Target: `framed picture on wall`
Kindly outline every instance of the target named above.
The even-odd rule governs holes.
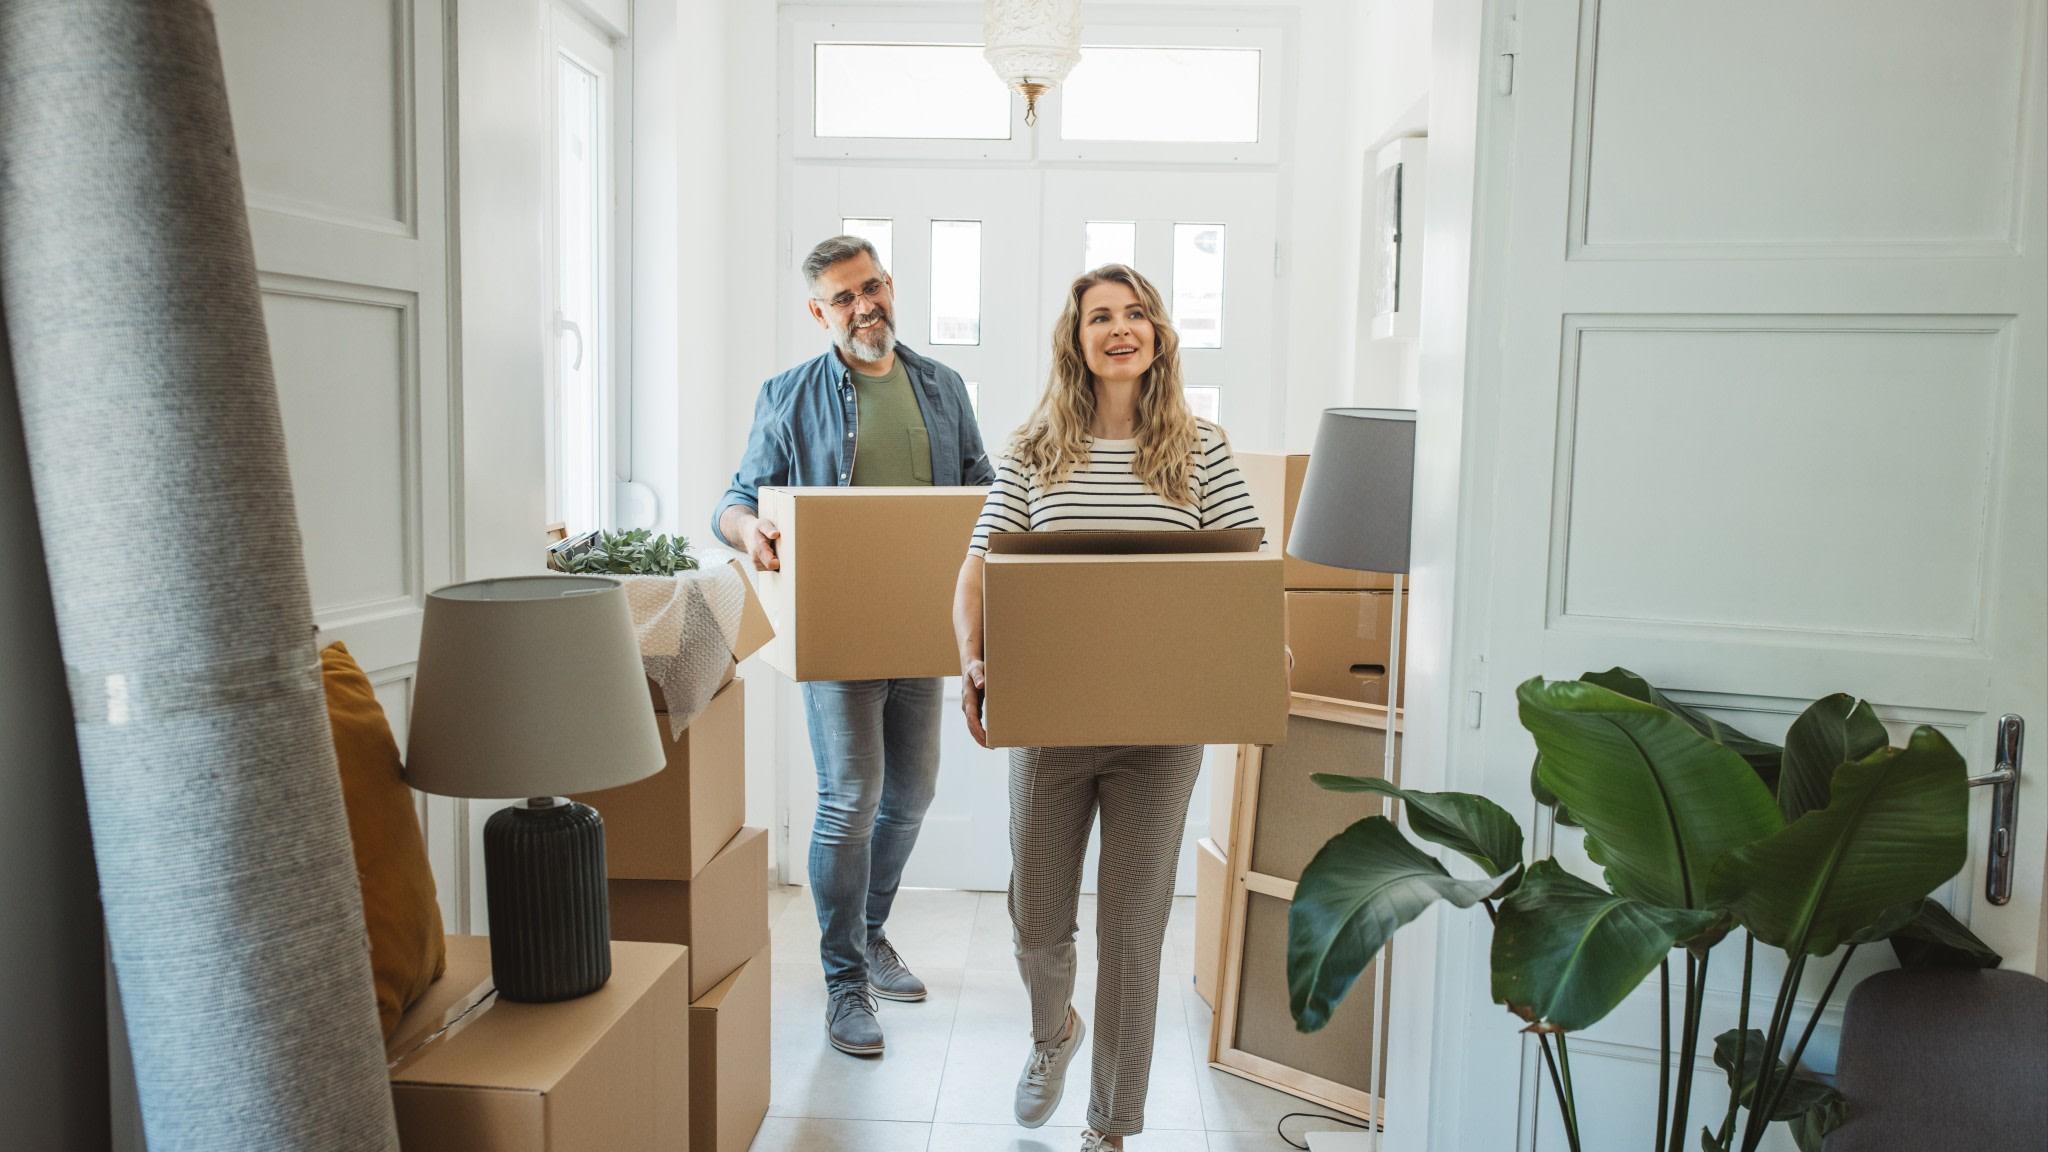
[[[1371,302],[1370,334],[1374,338],[1410,338],[1418,335],[1421,279],[1421,215],[1428,141],[1420,136],[1397,139],[1382,147],[1375,156],[1368,224],[1370,259],[1367,297]]]

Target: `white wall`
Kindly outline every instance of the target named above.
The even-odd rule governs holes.
[[[1370,151],[1393,137],[1421,134],[1425,127],[1429,83],[1431,15],[1430,0],[1368,0],[1360,8],[1355,52],[1362,81],[1360,102],[1367,169],[1371,166]],[[1417,408],[1419,401],[1419,341],[1415,339],[1372,339],[1367,331],[1358,331],[1354,402],[1363,406]],[[1369,202],[1360,200],[1361,220],[1371,214]],[[1370,181],[1363,190],[1365,198],[1373,196]]]

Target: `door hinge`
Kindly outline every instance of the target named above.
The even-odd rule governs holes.
[[[1504,96],[1512,95],[1514,88],[1516,59],[1519,53],[1519,27],[1517,17],[1512,12],[1503,18],[1500,30],[1494,70],[1494,87],[1497,95]]]
[[[1276,280],[1284,277],[1283,246],[1279,241],[1275,241],[1273,248],[1273,275]]]

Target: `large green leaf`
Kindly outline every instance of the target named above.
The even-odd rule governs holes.
[[[1795,1072],[1771,1113],[1770,1120],[1787,1122],[1801,1152],[1820,1152],[1822,1138],[1846,1119],[1846,1101],[1836,1089]],[[1765,1066],[1767,1041],[1763,1032],[1751,1028],[1745,1034],[1732,1029],[1716,1036],[1713,1062],[1727,1074],[1730,1091],[1745,1109],[1752,1108],[1759,1078]],[[1773,1083],[1785,1076],[1785,1065],[1774,1056],[1769,1059],[1770,1076]],[[1743,1037],[1741,1068],[1736,1067],[1737,1036]]]
[[[1632,992],[1680,940],[1703,934],[1722,914],[1717,911],[1664,908],[1613,895],[1565,871],[1552,859],[1537,861],[1499,908],[1491,956],[1493,999],[1543,1031],[1575,1031],[1597,1023]]]
[[[1758,940],[1785,950],[1824,955],[1901,904],[1920,899],[1954,875],[1965,864],[1967,793],[1964,762],[1944,737],[1924,725],[1914,731],[1905,749],[1886,748],[1836,770],[1829,806],[1804,816],[1771,837],[1730,853],[1714,871],[1713,889]]]
[[[1770,791],[1742,758],[1667,710],[1582,681],[1544,682],[1539,677],[1518,688],[1521,721],[1536,739],[1542,783],[1566,806],[1588,834],[1587,851],[1603,866],[1614,893],[1668,908],[1708,907],[1707,876],[1723,854],[1775,833],[1783,824]]]
[[[1775,789],[1782,753],[1777,745],[1755,739],[1724,723],[1674,700],[1630,670],[1616,666],[1604,672],[1584,674],[1580,679],[1642,702],[1651,704],[1677,715],[1702,735],[1730,749],[1749,763],[1768,787]]]
[[[1834,774],[1839,765],[1864,758],[1889,744],[1889,734],[1868,703],[1839,692],[1814,702],[1794,721],[1787,734],[1777,788],[1778,804],[1787,823],[1811,811],[1826,807]]]
[[[1923,899],[1909,922],[1887,935],[1902,968],[1910,969],[1949,968],[1997,968],[2003,958],[1951,915],[1946,908],[1930,899]]]
[[[1473,794],[1450,792],[1424,792],[1401,789],[1380,778],[1318,773],[1311,777],[1316,784],[1329,791],[1379,794],[1403,801],[1410,829],[1420,838],[1461,853],[1491,875],[1506,874],[1522,863],[1523,833],[1513,817],[1492,800]]]
[[[1463,881],[1449,876],[1440,863],[1413,845],[1385,817],[1375,816],[1354,823],[1322,847],[1303,872],[1289,911],[1288,969],[1291,1010],[1299,1029],[1307,1033],[1321,1028],[1354,981],[1396,931],[1441,898],[1463,909],[1493,895],[1508,877]]]

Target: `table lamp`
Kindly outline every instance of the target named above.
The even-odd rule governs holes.
[[[1347,570],[1393,573],[1394,581],[1388,661],[1387,734],[1382,778],[1394,783],[1401,676],[1402,587],[1409,567],[1415,451],[1416,414],[1413,410],[1342,408],[1323,412],[1285,550],[1298,558]],[[1307,1138],[1312,1152],[1334,1152],[1378,1146],[1370,1133],[1312,1133]],[[1373,1036],[1383,1035],[1378,1015],[1384,1011],[1387,995],[1374,997]],[[1376,1118],[1384,1125],[1384,1093],[1375,1084]]]
[[[529,798],[492,814],[483,832],[493,977],[501,998],[539,1003],[571,999],[602,988],[612,969],[603,822],[597,811],[564,795],[613,788],[647,777],[664,767],[665,758],[623,585],[603,577],[552,575],[490,579],[451,585],[430,593],[425,606],[404,775],[420,791],[460,798]]]

